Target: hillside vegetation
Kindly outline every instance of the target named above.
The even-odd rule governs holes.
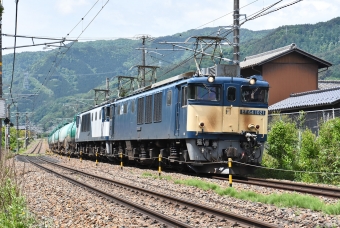
[[[116,40],[83,42],[76,43],[68,50],[64,48],[47,51],[18,53],[16,59],[13,86],[13,94],[32,94],[39,91],[39,95],[26,98],[18,101],[18,112],[33,111],[34,113],[32,121],[46,130],[55,124],[54,119],[59,118],[72,118],[76,113],[92,106],[94,95],[93,89],[99,87],[104,88],[106,78],[110,78],[111,97],[116,96],[117,81],[114,77],[120,75],[137,76],[137,70],[133,67],[141,64],[141,50],[135,49],[142,46],[141,40],[123,39]],[[241,58],[267,51],[294,43],[303,50],[332,63],[333,67],[327,71],[320,74],[321,79],[340,79],[340,62],[339,58],[340,52],[339,38],[340,30],[340,18],[336,18],[327,22],[290,26],[283,26],[273,30],[253,31],[241,28]],[[151,52],[147,54],[146,65],[156,65],[160,67],[157,73],[158,81],[196,68],[192,59],[179,67],[173,69],[175,65],[192,56],[192,51],[175,51],[161,52],[164,56]],[[172,48],[172,46],[158,43],[163,41],[174,42],[183,42],[189,37],[197,35],[209,35],[216,36],[219,28],[205,28],[197,30],[191,30],[169,36],[155,38],[151,41],[146,42],[146,47],[155,49]],[[8,93],[8,86],[11,78],[13,54],[3,55],[3,69],[4,93]],[[232,48],[223,48],[224,57],[232,59]],[[232,36],[228,34],[227,39],[232,40]],[[221,34],[226,33],[222,29]]]

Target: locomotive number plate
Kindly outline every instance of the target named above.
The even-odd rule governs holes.
[[[242,110],[241,108],[240,113],[240,114],[249,115],[265,115],[266,113],[266,111],[262,110]]]

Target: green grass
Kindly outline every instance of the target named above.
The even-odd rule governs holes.
[[[148,172],[144,172],[143,174],[142,172],[142,177],[151,177],[154,175]]]
[[[168,175],[164,176],[165,175],[158,176],[160,175],[155,175],[151,173],[147,172],[143,172],[145,173],[142,173],[142,177],[151,177],[155,179],[164,179],[169,181],[172,180],[172,177]]]
[[[221,188],[219,185],[211,183],[196,179],[188,179],[184,180],[175,180],[174,183],[192,186],[205,190],[212,190],[218,194],[222,196],[230,196],[238,199],[247,200],[254,202],[258,202],[267,204],[271,204],[280,207],[296,207],[301,208],[310,209],[314,211],[321,211],[327,214],[336,215],[340,215],[340,201],[335,204],[326,204],[316,197],[312,196],[293,193],[274,194],[266,195],[261,194],[250,191],[237,191],[233,188]]]
[[[15,171],[14,161],[10,163],[8,159],[12,157],[12,153],[5,153],[3,157],[4,159],[0,161],[0,227],[13,228],[20,228],[31,227],[36,224],[36,222],[33,215],[29,213],[27,207],[25,198],[23,197],[19,188],[17,184],[18,183],[17,179],[18,177]]]
[[[0,198],[1,205],[0,210],[0,227],[12,228],[21,228],[30,227],[35,224],[35,220],[33,216],[27,210],[25,198],[17,193],[19,192],[17,188],[10,179],[8,179],[1,183],[0,192],[1,197]]]

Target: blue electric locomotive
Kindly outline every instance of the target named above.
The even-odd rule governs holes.
[[[216,65],[213,70],[204,72],[199,75],[193,72],[186,73],[173,77],[138,90],[134,94],[94,108],[77,115],[75,140],[76,146],[70,153],[94,155],[97,153],[110,159],[118,159],[121,153],[125,160],[133,161],[142,164],[151,164],[161,155],[164,162],[169,165],[180,167],[186,166],[200,173],[235,174],[246,174],[248,170],[246,164],[253,164],[257,165],[261,163],[263,147],[267,137],[268,99],[269,84],[259,76],[253,76],[249,78],[231,77],[226,74],[228,65]],[[234,161],[233,168],[229,169],[227,163],[229,157]]]

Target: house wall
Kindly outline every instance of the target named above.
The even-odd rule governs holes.
[[[293,93],[297,93],[309,91],[318,89],[318,67],[317,63],[313,60],[305,56],[301,55],[297,53],[290,53],[263,65],[262,68],[262,75],[264,80],[268,81],[270,86],[269,99],[269,105],[273,104],[289,97]]]

